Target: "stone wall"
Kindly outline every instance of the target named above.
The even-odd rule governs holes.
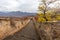
[[[40,24],[37,30],[38,30],[40,36],[42,40],[60,40],[60,22],[50,22],[52,23],[49,22],[47,23],[40,23]]]
[[[25,28],[25,26],[30,20],[29,19],[23,20],[19,19],[21,20],[15,20],[15,18],[12,22],[13,24],[11,26],[11,20],[10,19],[6,20],[8,19],[0,19],[0,39],[2,39],[9,35],[12,35],[19,30],[21,30],[24,26]]]
[[[33,19],[35,24],[36,31],[39,36],[40,40],[60,40],[60,21],[57,21],[53,22],[54,21],[48,22],[39,22],[41,23],[35,22],[37,21]]]

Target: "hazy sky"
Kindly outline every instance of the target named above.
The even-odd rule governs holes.
[[[19,11],[32,12],[36,12],[37,10],[37,8],[39,4],[38,0],[0,0],[0,11]],[[52,5],[51,5],[52,7],[54,6]]]
[[[21,11],[32,12],[36,12],[38,5],[38,0],[0,0],[0,11]]]

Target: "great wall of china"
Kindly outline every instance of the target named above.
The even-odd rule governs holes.
[[[8,18],[0,17],[0,40],[1,40],[7,36],[10,35],[12,35],[19,30],[20,30],[26,26],[24,25],[27,25],[28,24],[30,20],[28,19],[16,18]]]

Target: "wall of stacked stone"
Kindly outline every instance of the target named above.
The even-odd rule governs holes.
[[[48,22],[46,23],[40,23],[40,24],[37,30],[38,30],[40,36],[42,40],[60,40],[60,22]]]
[[[20,30],[28,23],[29,19],[23,20],[20,19],[18,20],[13,19],[12,22],[13,23],[15,24],[12,24],[13,25],[12,27],[10,21],[11,22],[12,21],[8,18],[9,19],[5,19],[7,18],[3,19],[1,17],[0,22],[0,39],[2,39],[7,36],[13,34],[17,31]]]

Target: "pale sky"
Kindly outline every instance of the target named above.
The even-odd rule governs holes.
[[[39,2],[38,4],[38,0],[0,0],[0,11],[19,11],[32,12],[36,12]]]
[[[60,0],[55,2],[54,3],[49,5],[51,9],[52,8],[60,8]]]
[[[38,6],[39,4],[38,0],[0,0],[0,11],[18,11],[31,12],[37,12]],[[50,6],[55,7],[53,5]]]

